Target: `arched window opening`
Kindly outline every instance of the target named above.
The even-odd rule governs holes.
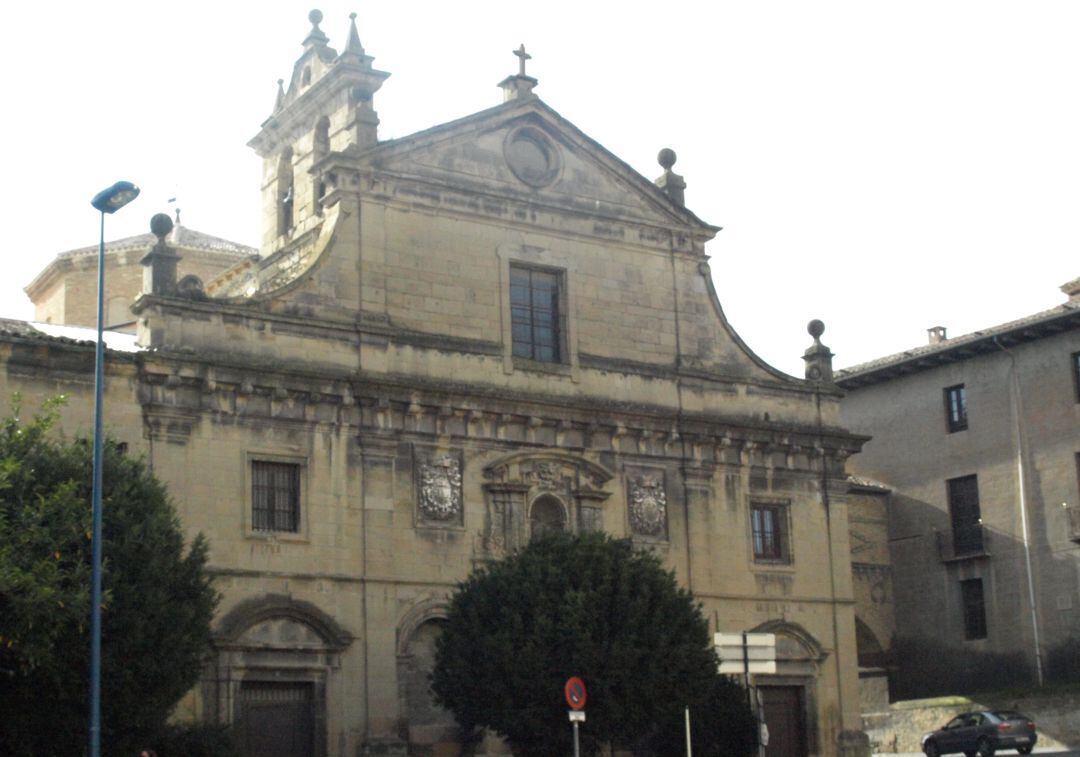
[[[878,668],[885,667],[887,663],[886,654],[876,636],[866,623],[860,619],[856,617],[856,637],[857,663],[860,668]]]
[[[306,66],[303,71],[302,76],[302,86],[307,86],[311,84],[312,75],[310,67]]]
[[[554,496],[546,495],[540,497],[533,502],[530,514],[530,535],[535,538],[552,533],[559,533],[566,530],[567,523],[566,510],[561,501]]]
[[[330,141],[329,136],[330,122],[328,117],[324,115],[317,122],[314,129],[313,150],[313,158],[315,163],[330,153]],[[321,176],[316,184],[316,189],[313,200],[313,210],[318,215],[322,215],[322,201],[326,193],[326,185]]]
[[[279,235],[289,234],[294,225],[294,188],[293,183],[292,152],[291,148],[287,148],[282,154],[279,160],[277,176]]]
[[[329,134],[330,122],[328,117],[324,115],[317,122],[314,131],[314,151],[316,159],[323,157],[330,152],[330,145]]]

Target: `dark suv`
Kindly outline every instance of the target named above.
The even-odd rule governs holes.
[[[1023,715],[1014,711],[999,710],[964,713],[952,719],[941,729],[925,735],[922,741],[923,751],[929,757],[952,753],[963,753],[968,757],[990,757],[999,749],[1014,749],[1023,756],[1032,752],[1037,740],[1035,723]]]

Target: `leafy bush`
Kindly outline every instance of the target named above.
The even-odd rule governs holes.
[[[0,712],[4,713],[0,737],[0,755],[82,754],[86,739],[88,712],[92,449],[85,440],[62,441],[50,434],[57,417],[57,401],[49,402],[42,413],[26,423],[20,419],[17,399],[13,416],[0,420]],[[176,702],[197,680],[210,644],[210,621],[218,598],[204,570],[208,545],[199,535],[185,552],[182,529],[165,489],[141,459],[125,455],[111,440],[104,446],[102,657],[102,741],[104,753],[136,755],[148,736],[160,730]]]
[[[581,729],[583,753],[594,753],[602,743],[633,750],[652,743],[682,719],[684,705],[706,712],[715,697],[728,694],[717,687],[717,662],[706,623],[697,604],[653,554],[635,549],[630,542],[595,533],[576,536],[558,534],[535,540],[517,554],[477,570],[456,592],[437,649],[432,688],[441,704],[450,710],[467,733],[484,726],[503,736],[519,755],[569,754],[572,740],[563,693],[564,682],[572,675],[582,676],[588,688],[587,721]]]
[[[164,727],[154,739],[150,740],[150,748],[154,749],[158,757],[241,757],[231,731],[227,726],[211,724],[177,724]]]

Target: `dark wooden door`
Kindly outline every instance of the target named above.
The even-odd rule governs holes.
[[[765,686],[760,688],[765,720],[769,733],[769,743],[765,750],[766,757],[807,757],[807,738],[804,708],[803,689],[799,687]]]
[[[311,684],[279,682],[243,682],[241,686],[238,734],[243,754],[247,757],[314,757],[314,698]]]

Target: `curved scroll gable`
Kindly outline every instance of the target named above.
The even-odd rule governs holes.
[[[544,466],[567,466],[575,469],[595,487],[602,487],[614,477],[614,473],[601,465],[578,456],[556,451],[526,451],[508,455],[490,463],[482,469],[484,477],[491,481],[506,481],[532,475],[541,477],[546,475]]]
[[[248,631],[261,623],[277,619],[286,619],[310,628],[319,638],[327,650],[339,652],[351,645],[354,636],[337,623],[332,617],[311,603],[294,599],[283,595],[268,595],[241,602],[227,613],[219,622],[214,634],[215,644],[220,647],[241,643]]]
[[[828,656],[828,651],[804,628],[798,624],[782,620],[769,620],[751,630],[755,633],[770,633],[788,638],[803,650],[804,654],[797,656],[787,654],[786,659],[793,660],[805,660],[820,663]],[[778,659],[781,655],[781,646],[778,638],[777,651]]]
[[[423,624],[433,620],[446,620],[449,610],[449,601],[444,598],[430,597],[415,604],[407,610],[398,623],[396,634],[396,652],[399,657],[407,654],[409,642],[417,631]]]
[[[706,285],[707,297],[711,304],[715,315],[724,331],[736,346],[742,352],[760,369],[768,373],[771,377],[791,386],[801,388],[810,386],[809,382],[786,373],[772,366],[752,350],[735,330],[726,317],[721,304],[712,279],[710,265],[703,260],[697,267]]]
[[[326,209],[322,223],[314,231],[314,239],[305,244],[280,250],[260,261],[241,278],[229,283],[225,292],[214,300],[233,304],[259,303],[278,298],[292,291],[309,279],[314,272],[331,256],[341,219],[350,215],[341,209],[341,203],[336,203]]]

